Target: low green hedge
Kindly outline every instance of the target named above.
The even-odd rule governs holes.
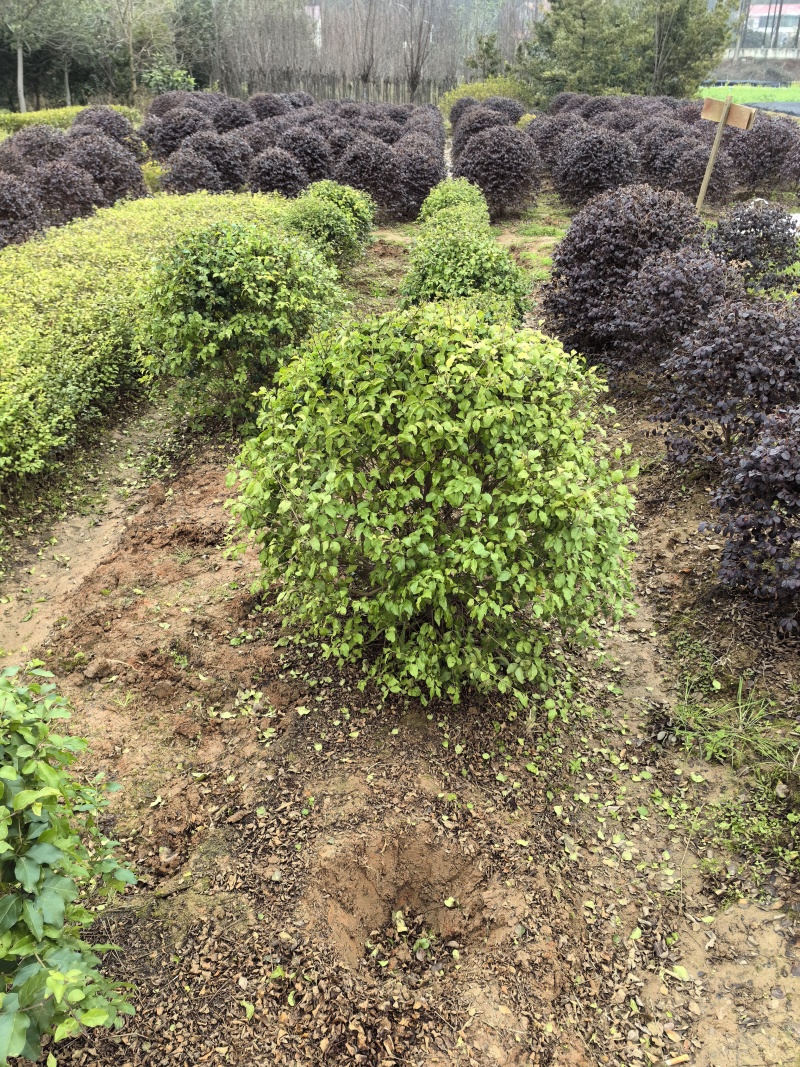
[[[505,75],[493,77],[480,81],[465,83],[444,94],[439,104],[440,109],[445,119],[449,120],[451,109],[456,100],[466,97],[471,97],[478,101],[482,101],[494,97],[507,97],[517,100],[527,107],[532,107],[536,100],[536,95],[530,87],[512,76]]]
[[[123,386],[137,379],[141,370],[132,358],[132,344],[152,261],[193,229],[217,222],[274,223],[285,215],[288,202],[277,196],[212,195],[202,192],[186,196],[163,196],[122,203],[18,246],[7,247],[0,255],[0,484],[40,472],[53,463],[57,450],[72,443],[81,424],[99,416]]]
[[[47,109],[25,113],[9,112],[0,112],[0,131],[12,134],[31,125],[50,125],[65,129],[69,128],[78,114],[87,108],[83,105],[53,109]],[[130,120],[132,124],[139,125],[142,120],[142,114],[134,108],[118,105],[110,105]]]

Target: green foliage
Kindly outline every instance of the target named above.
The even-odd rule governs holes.
[[[70,127],[78,114],[85,110],[85,106],[75,106],[53,109],[48,109],[23,113],[11,112],[0,112],[0,131],[12,134],[31,125],[48,125],[66,129]],[[138,126],[142,120],[140,112],[134,108],[121,105],[111,105],[117,111],[129,119],[133,125]]]
[[[554,0],[544,18],[535,25],[533,37],[521,47],[512,72],[530,85],[541,102],[564,90],[599,94],[613,92],[684,96],[693,94],[721,57],[735,27],[732,16],[736,0],[721,0],[710,8],[706,0],[647,0],[635,5],[626,0]]]
[[[243,419],[256,408],[255,391],[270,380],[286,357],[286,350],[300,342],[342,306],[342,295],[336,283],[336,272],[302,241],[258,227],[220,223],[193,233],[178,243],[156,268],[148,288],[146,308],[139,335],[146,378],[151,381],[166,376],[178,379],[178,406],[201,415],[224,414],[234,419]]]
[[[412,249],[409,270],[402,284],[403,307],[433,301],[442,301],[484,295],[505,303],[511,316],[519,322],[527,307],[530,288],[524,271],[514,261],[507,250],[498,245],[490,233],[472,233],[465,230],[470,215],[460,214],[462,225],[458,230],[423,234]]]
[[[375,223],[376,206],[372,198],[367,193],[331,180],[322,180],[313,183],[304,191],[300,199],[320,199],[334,204],[350,215],[355,226],[359,243],[364,244],[368,240]]]
[[[94,1027],[120,1027],[123,1014],[134,1014],[124,997],[125,987],[102,977],[96,952],[111,946],[92,946],[78,937],[81,929],[92,924],[95,916],[82,905],[80,897],[87,892],[111,893],[136,880],[114,857],[113,844],[102,836],[95,819],[107,804],[102,787],[81,785],[67,770],[87,744],[82,739],[50,733],[53,721],[70,717],[65,701],[55,693],[55,686],[37,681],[27,686],[15,684],[16,667],[0,672],[0,782],[3,786],[0,807],[0,956],[3,962],[0,984],[0,1066],[5,1067],[10,1056],[39,1060],[41,1036],[49,1033],[58,1041]],[[31,674],[44,679],[51,675],[36,669]]]
[[[800,82],[794,82],[789,86],[758,86],[743,84],[731,84],[715,86],[702,86],[698,91],[697,96],[708,97],[724,100],[730,94],[733,98],[733,102],[743,104],[761,102],[796,102],[800,93]]]
[[[186,70],[161,64],[150,70],[142,72],[141,77],[142,82],[155,96],[169,91],[193,91],[196,87],[195,78]]]
[[[313,245],[320,254],[334,263],[342,264],[354,260],[361,251],[363,246],[352,215],[332,201],[320,198],[302,196],[290,202],[286,217],[286,227]]]
[[[466,67],[477,71],[482,79],[493,78],[498,76],[504,71],[505,64],[502,52],[497,43],[498,36],[496,32],[491,34],[478,34],[475,52],[465,58]]]
[[[435,214],[445,209],[455,207],[469,207],[474,209],[485,218],[485,226],[489,226],[489,213],[485,198],[479,187],[463,178],[444,180],[434,187],[424,201],[419,212],[418,221],[424,223],[431,219]]]
[[[150,261],[194,229],[219,222],[278,225],[287,206],[280,197],[195,194],[187,196],[162,196],[119,204],[21,245],[5,249],[0,256],[0,484],[39,472],[57,462],[58,451],[73,443],[82,425],[99,417],[122,388],[131,386],[140,376],[132,351],[133,334],[146,304],[146,283]]]
[[[165,167],[157,161],[153,160],[149,160],[142,164],[142,175],[148,191],[153,194],[161,191],[162,181],[165,171]]]
[[[445,93],[440,100],[439,106],[445,119],[449,119],[451,109],[456,100],[470,96],[479,102],[494,97],[507,97],[514,99],[527,106],[533,106],[537,103],[538,93],[527,83],[513,74],[490,77],[480,81],[465,83]]]
[[[595,423],[594,409],[603,387],[580,358],[538,332],[491,323],[481,311],[462,303],[394,312],[315,337],[279,375],[279,389],[265,400],[257,435],[244,448],[238,474],[243,492],[234,509],[259,542],[263,591],[280,582],[278,605],[288,623],[301,623],[322,641],[323,653],[341,662],[363,660],[365,672],[389,691],[457,700],[464,687],[515,692],[524,703],[528,683],[545,688],[553,679],[548,648],[561,634],[578,641],[591,640],[598,619],[618,616],[630,588],[627,570],[632,499]]]

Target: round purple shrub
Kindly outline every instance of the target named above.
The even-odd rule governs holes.
[[[443,152],[445,143],[445,133],[444,124],[441,114],[437,109],[417,108],[410,116],[403,129],[403,136],[413,132],[420,132],[431,138],[437,146],[439,150]]]
[[[219,172],[207,158],[186,147],[182,147],[171,156],[167,162],[167,169],[162,179],[162,186],[165,191],[174,193],[187,194],[202,190],[217,193],[223,191],[223,185]]]
[[[573,140],[580,132],[588,129],[587,124],[576,111],[565,110],[557,113],[551,117],[547,116],[543,118],[534,120],[526,127],[525,132],[533,141],[539,153],[543,166],[550,170],[558,156],[565,140]]]
[[[353,128],[345,125],[341,125],[326,138],[333,158],[334,162],[338,162],[351,146],[357,142],[361,135]]]
[[[236,190],[245,184],[253,155],[253,151],[242,133],[236,130],[224,135],[212,131],[202,130],[188,138],[183,144],[183,147],[202,156],[214,166],[219,175],[224,190]]]
[[[159,131],[162,123],[162,119],[154,115],[147,115],[139,128],[138,133],[142,140],[151,153],[154,153]]]
[[[618,98],[611,96],[593,96],[585,100],[580,106],[580,112],[583,118],[588,121],[592,120],[595,115],[605,112],[615,111],[619,109],[619,103]]]
[[[276,117],[259,121],[243,128],[238,132],[251,148],[253,156],[269,148],[277,146],[287,127],[283,120],[276,116]]]
[[[517,211],[530,202],[538,189],[541,161],[532,139],[513,126],[505,126],[476,133],[465,145],[453,170],[454,178],[462,177],[479,187],[486,198],[491,217],[496,218],[513,211]]]
[[[359,130],[387,144],[391,145],[395,143],[403,133],[403,127],[390,119],[372,118],[365,118],[360,121],[358,125]]]
[[[0,174],[0,249],[11,243],[21,243],[42,227],[43,219],[40,202],[34,191],[18,178],[10,175]]]
[[[147,109],[147,115],[161,118],[169,111],[175,108],[188,106],[189,98],[194,95],[184,90],[171,90],[156,97],[152,100]]]
[[[312,95],[303,91],[289,92],[291,93],[282,94],[288,102],[293,108],[298,109],[315,106],[316,102]]]
[[[88,107],[79,113],[73,122],[73,126],[88,126],[101,132],[113,140],[124,145],[134,134],[133,126],[127,118],[118,111],[108,105]]]
[[[87,171],[75,166],[63,159],[45,163],[30,172],[29,181],[32,190],[41,204],[43,214],[48,224],[61,225],[74,218],[89,216],[96,207],[106,203],[103,191]]]
[[[569,142],[563,140],[561,149],[551,171],[555,189],[566,201],[580,205],[600,193],[633,182],[636,174],[637,164],[634,144],[627,138],[607,130],[590,128]]]
[[[201,130],[213,130],[213,124],[208,117],[196,109],[186,107],[172,109],[165,114],[154,133],[151,146],[154,156],[158,159],[166,159],[179,149],[186,139]]]
[[[691,199],[696,200],[702,184],[709,158],[708,147],[702,144],[688,144],[675,161],[671,177],[664,182],[665,186],[682,192]],[[729,199],[734,187],[734,176],[729,154],[721,149],[716,161],[708,188],[706,198],[709,203],[722,203]]]
[[[648,256],[676,249],[684,245],[699,245],[703,228],[700,218],[691,202],[679,192],[657,190],[641,183],[610,190],[589,202],[574,218],[567,233],[555,249],[551,279],[544,288],[544,309],[550,325],[565,345],[590,353],[603,352],[616,341],[620,298],[630,280]]]
[[[490,97],[483,101],[483,106],[497,110],[505,114],[513,125],[516,125],[525,113],[525,107],[515,100],[507,97]]]
[[[675,109],[675,118],[685,123],[690,124],[700,123],[700,118],[703,105],[697,101],[689,101],[682,104]]]
[[[297,197],[310,183],[308,175],[296,158],[282,148],[270,148],[254,157],[249,172],[249,183],[253,191],[264,193],[277,192],[289,197]]]
[[[27,173],[29,166],[23,158],[16,150],[13,144],[13,138],[10,138],[5,141],[0,143],[0,173],[22,177]]]
[[[401,125],[405,124],[415,109],[413,105],[409,104],[393,104],[388,103],[375,105],[375,115],[382,119],[387,119]]]
[[[280,94],[261,92],[252,95],[246,103],[259,121],[286,114],[292,110],[291,106]]]
[[[469,109],[476,106],[481,106],[479,101],[475,98],[468,96],[456,99],[451,108],[449,117],[452,127],[455,128],[460,120]]]
[[[26,128],[13,135],[5,144],[13,145],[14,150],[27,165],[32,166],[62,158],[68,147],[68,140],[63,131],[55,127],[47,125],[35,125]]]
[[[476,106],[464,113],[455,129],[452,140],[452,157],[455,162],[460,153],[471,137],[484,130],[511,124],[508,116],[501,112],[481,106]]]
[[[736,177],[743,186],[750,190],[768,190],[779,186],[783,177],[785,165],[790,153],[800,142],[800,132],[793,120],[771,119],[759,115],[752,129],[737,139],[730,150]]]
[[[800,249],[795,221],[786,209],[779,205],[758,201],[731,206],[722,216],[710,232],[709,247],[728,261],[737,264],[751,283],[764,286],[774,285],[781,273],[789,268],[797,261]]]
[[[333,173],[333,160],[327,141],[308,127],[303,126],[291,128],[285,131],[278,145],[293,155],[300,163],[308,175],[311,182],[331,178]]]
[[[114,141],[99,133],[98,134],[79,138],[71,143],[63,159],[87,171],[101,189],[107,203],[112,204],[123,197],[142,197],[148,194],[143,178],[141,168],[132,154]]]
[[[403,209],[402,204],[398,205],[396,182],[396,159],[392,148],[383,142],[361,135],[346,151],[341,158],[334,172],[335,180],[341,184],[349,185],[370,194],[380,209],[389,214]]]
[[[553,115],[575,110],[580,109],[589,98],[588,94],[572,92],[561,92],[556,94],[551,100],[547,110],[548,115]]]
[[[433,187],[445,179],[446,174],[443,156],[437,152],[431,142],[420,135],[411,134],[399,140],[393,149],[397,164],[400,190],[403,203],[402,213],[408,218],[416,218],[423,202]]]
[[[188,93],[185,106],[196,109],[209,117],[213,120],[216,113],[221,106],[227,102],[229,98],[223,93],[203,90]]]
[[[213,117],[213,123],[216,130],[222,134],[244,127],[256,121],[256,115],[248,105],[242,101],[230,98],[217,108]]]

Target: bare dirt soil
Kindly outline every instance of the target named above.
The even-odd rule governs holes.
[[[758,1067],[800,1065],[800,920],[796,882],[775,862],[758,878],[751,867],[709,844],[696,814],[747,789],[740,774],[701,762],[657,735],[680,694],[683,664],[674,637],[706,642],[716,671],[727,656],[731,672],[765,663],[788,701],[797,672],[796,649],[765,639],[763,648],[749,643],[758,621],[713,591],[713,561],[696,529],[704,492],[649,466],[640,483],[637,613],[588,651],[569,650],[565,671],[574,693],[567,721],[483,698],[428,706],[359,688],[360,672],[334,668],[313,645],[281,645],[281,616],[249,592],[258,565],[252,550],[232,560],[226,475],[236,455],[229,444],[205,441],[192,459],[119,500],[112,493],[90,522],[67,518],[56,530],[60,548],[72,536],[69,571],[55,559],[28,574],[51,531],[28,537],[6,582],[0,643],[11,661],[42,658],[75,708],[72,729],[92,742],[81,770],[120,782],[106,826],[136,870],[140,883],[101,914],[93,934],[120,947],[105,956],[108,971],[135,984],[136,1016],[119,1035],[99,1031],[59,1047],[59,1062],[104,1067],[179,1065],[489,1065]],[[352,281],[363,310],[393,305],[405,257],[405,234],[383,233]],[[655,451],[644,418],[622,411],[619,427],[646,461]],[[35,583],[44,598],[36,617],[23,621],[23,592]]]

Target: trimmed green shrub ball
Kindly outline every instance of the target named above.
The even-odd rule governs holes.
[[[549,649],[562,638],[590,640],[600,619],[618,617],[629,592],[628,563],[632,498],[600,435],[593,412],[603,387],[581,359],[541,333],[488,322],[480,311],[458,303],[394,312],[315,337],[279,375],[277,391],[266,397],[257,435],[246,444],[238,467],[242,493],[234,509],[258,543],[262,572],[256,587],[265,591],[278,584],[277,605],[288,625],[299,625],[320,640],[323,653],[342,663],[359,660],[385,690],[426,698],[445,696],[457,701],[464,690],[514,691],[524,704],[531,685],[545,689],[553,677]]]
[[[287,210],[285,226],[290,230],[313,245],[327,259],[340,265],[356,258],[363,246],[351,215],[333,202],[317,198],[301,197],[291,202]]]
[[[419,223],[425,222],[439,211],[451,207],[468,206],[485,214],[486,223],[487,227],[490,221],[488,209],[485,198],[480,188],[464,178],[445,180],[434,187],[424,201],[420,210],[418,218]]]
[[[201,415],[225,415],[242,420],[257,407],[253,393],[269,381],[289,350],[315,329],[327,324],[343,303],[335,273],[314,250],[296,238],[253,227],[221,224],[197,231],[176,246],[154,271],[149,290],[148,311],[141,329],[140,342],[147,379],[177,378],[179,408]]]
[[[501,301],[507,305],[507,313],[518,322],[528,306],[529,288],[525,273],[514,261],[507,250],[498,245],[490,233],[470,231],[467,221],[469,216],[465,213],[457,230],[436,229],[431,233],[425,233],[412,249],[409,271],[402,285],[403,307],[426,302],[489,296],[494,301]]]
[[[376,210],[375,202],[367,193],[331,180],[323,180],[312,183],[303,193],[301,199],[310,198],[331,202],[349,214],[356,228],[359,242],[364,244],[368,239],[375,222]]]

